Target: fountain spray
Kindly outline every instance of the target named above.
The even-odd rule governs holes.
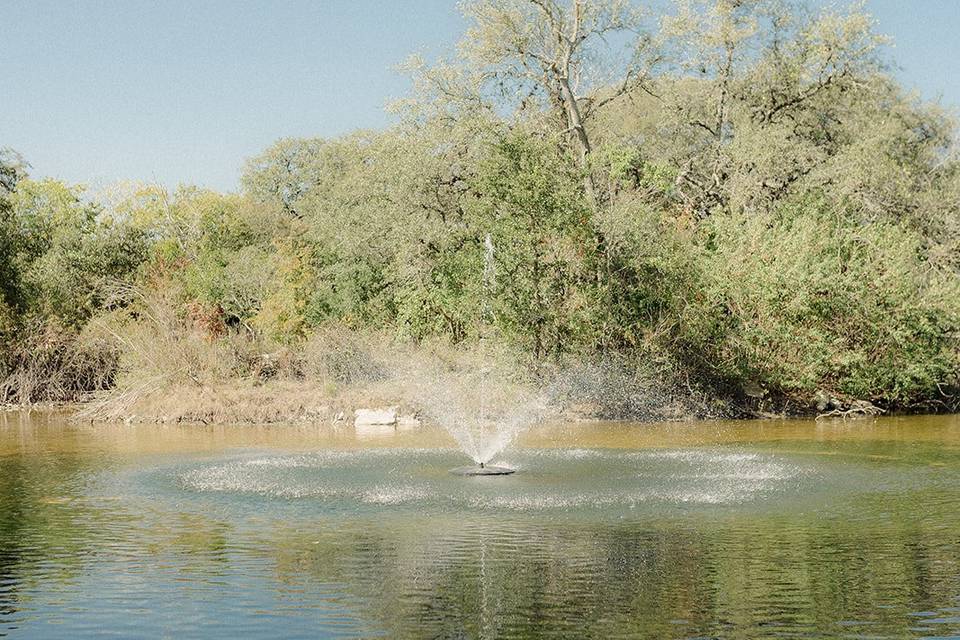
[[[482,354],[487,354],[486,345],[487,336],[484,329],[495,327],[495,318],[492,301],[496,285],[495,254],[491,233],[486,233],[484,240],[484,263],[482,277],[481,335],[480,340]],[[482,439],[485,435],[487,416],[487,382],[492,369],[485,365],[481,372],[479,384],[479,413],[478,420],[479,432],[478,437]],[[479,466],[461,467],[450,471],[459,475],[507,475],[513,473],[513,469],[495,466],[486,466],[485,460],[475,458]],[[482,456],[486,447],[476,446],[475,456]],[[469,434],[469,440],[474,441],[473,434]]]

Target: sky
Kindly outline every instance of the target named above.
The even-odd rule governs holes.
[[[221,190],[236,190],[244,162],[281,136],[336,136],[358,128],[381,128],[392,122],[383,106],[406,93],[410,83],[394,67],[415,52],[430,58],[450,50],[465,27],[453,0],[166,0],[3,0],[0,40],[4,48],[0,88],[0,147],[10,147],[25,156],[34,177],[54,177],[96,189],[123,180],[154,182],[170,187],[185,182]],[[888,56],[899,66],[898,77],[924,97],[960,111],[960,0],[866,0],[866,10],[877,19],[879,31],[895,39]]]

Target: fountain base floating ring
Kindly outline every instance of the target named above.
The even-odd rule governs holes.
[[[450,473],[463,476],[497,476],[508,475],[514,473],[515,469],[505,467],[493,466],[488,466],[482,463],[474,466],[468,466],[451,469]]]

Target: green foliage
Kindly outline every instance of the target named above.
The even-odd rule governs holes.
[[[133,277],[146,255],[147,243],[141,230],[101,215],[99,208],[82,200],[82,191],[52,180],[32,181],[20,175],[4,198],[0,219],[0,272],[4,276],[0,305],[0,402],[28,402],[73,399],[110,385],[116,361],[116,349],[102,340],[84,340],[82,330],[90,319],[104,307],[112,284]]]
[[[705,242],[701,255],[702,279],[698,294],[686,301],[676,337],[685,354],[708,374],[731,385],[752,383],[789,397],[810,398],[819,390],[840,397],[864,399],[887,405],[905,406],[940,396],[938,386],[952,380],[960,368],[956,339],[960,321],[960,280],[954,274],[932,270],[923,258],[922,239],[901,224],[881,221],[864,225],[825,207],[820,198],[790,203],[774,213],[749,216],[727,213],[714,215],[701,231]]]
[[[11,250],[7,257],[11,275],[6,285],[11,289],[7,303],[22,315],[53,319],[68,326],[81,327],[104,303],[105,288],[111,281],[125,279],[134,273],[145,257],[146,243],[142,232],[126,224],[100,217],[97,206],[83,202],[81,190],[50,180],[38,181],[22,180],[10,198],[9,216],[6,221],[6,234]]]
[[[496,278],[494,316],[496,325],[509,336],[514,336],[537,358],[569,351],[588,339],[588,301],[591,297],[590,269],[596,256],[591,213],[581,189],[580,172],[567,156],[560,153],[555,144],[521,133],[514,133],[496,143],[480,165],[475,186],[479,194],[479,228],[489,232],[494,250]],[[478,260],[472,275],[473,282],[481,283],[482,261]]]
[[[241,194],[225,195],[194,188],[135,188],[111,205],[93,204],[78,187],[25,179],[20,157],[0,151],[0,334],[8,344],[23,336],[27,320],[79,330],[106,307],[125,307],[134,326],[153,316],[152,337],[174,326],[182,344],[221,342],[296,349],[330,326],[383,331],[405,340],[495,341],[514,346],[536,363],[573,356],[608,358],[661,374],[685,390],[696,384],[723,399],[759,395],[807,408],[821,395],[900,408],[945,407],[960,382],[960,175],[954,120],[935,106],[921,104],[887,77],[869,17],[856,10],[843,14],[797,10],[781,2],[680,1],[656,23],[619,0],[593,3],[515,0],[479,0],[464,4],[470,34],[455,56],[432,68],[416,65],[415,94],[399,105],[401,124],[381,132],[357,132],[334,139],[282,139],[248,163]],[[111,281],[144,295],[107,296]],[[145,300],[162,300],[170,322],[156,326],[157,305]]]

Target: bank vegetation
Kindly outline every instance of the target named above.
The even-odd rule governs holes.
[[[253,404],[253,420],[281,419],[340,409],[335,398],[367,388],[380,377],[377,352],[425,345],[455,353],[492,342],[510,349],[515,366],[532,383],[587,364],[612,372],[624,389],[662,399],[663,414],[646,402],[620,404],[653,414],[753,415],[784,412],[957,411],[960,400],[960,168],[953,115],[912,95],[891,76],[884,40],[858,8],[843,13],[770,0],[677,1],[663,15],[621,0],[471,0],[461,5],[470,27],[447,59],[406,61],[412,92],[394,104],[395,126],[328,139],[283,139],[247,162],[239,193],[219,193],[191,186],[124,185],[96,193],[57,180],[32,180],[23,159],[7,149],[0,167],[0,402],[19,403],[97,398],[101,415],[164,414],[177,398],[199,403],[189,418],[236,420],[245,412],[208,409]],[[494,277],[483,277],[490,244]],[[598,401],[597,414],[617,414]]]

